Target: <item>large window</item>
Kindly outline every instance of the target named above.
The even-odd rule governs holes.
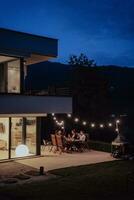
[[[0,92],[3,93],[20,93],[20,59],[17,59],[12,57],[0,56]]]
[[[7,76],[8,84],[8,93],[19,93],[20,91],[20,60],[16,60],[14,61],[8,62],[8,78]]]

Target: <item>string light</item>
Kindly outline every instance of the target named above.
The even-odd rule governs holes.
[[[105,126],[102,124],[100,124],[100,128],[103,128]]]
[[[85,125],[88,123],[85,121],[84,120],[82,124]]]
[[[71,118],[71,114],[67,114],[68,118]]]
[[[116,123],[120,123],[120,120],[116,120]]]
[[[54,116],[53,119],[53,121],[54,119],[57,125],[61,126],[61,128],[64,127],[64,121],[62,120],[63,121],[58,121],[54,113],[51,114]],[[120,120],[118,119],[114,122],[116,122],[116,127],[115,131],[119,132],[117,131],[119,131],[118,125],[120,122]],[[76,117],[75,119],[74,117],[74,122],[76,122],[76,123],[80,121],[80,119]],[[91,123],[90,126],[91,127],[93,128],[97,126],[96,125],[95,123]],[[110,121],[107,125],[107,127],[112,127],[113,125]],[[104,128],[105,126],[105,125],[101,123],[100,125],[99,123],[99,126],[100,128]],[[82,125],[86,126],[87,124],[87,122],[86,121],[82,121]],[[73,116],[71,114],[67,114],[67,117],[71,118]]]
[[[94,128],[95,126],[94,122],[93,124],[92,122],[91,127]]]
[[[112,127],[112,123],[109,123],[108,126],[111,127]]]
[[[77,122],[80,120],[77,118],[75,118],[74,121]]]
[[[117,132],[119,132],[119,129],[117,128],[114,130]]]

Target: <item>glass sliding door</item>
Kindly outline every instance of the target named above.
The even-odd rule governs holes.
[[[11,158],[12,158],[16,157],[16,155],[15,151],[17,146],[21,144],[23,144],[23,118],[19,117],[21,118],[15,117],[17,118],[11,118],[11,148],[10,146],[11,150],[10,148],[11,152]]]
[[[36,155],[36,117],[27,117],[26,120],[26,144],[28,147],[30,156],[32,153],[32,155]]]
[[[37,138],[36,131],[37,130],[36,123],[36,117],[14,117],[10,118],[4,117],[0,117],[0,160],[5,159],[20,157],[28,156],[32,155],[36,155],[37,149],[37,142],[36,136]],[[22,155],[20,151],[20,154],[17,154],[16,149],[16,148],[20,147],[20,145],[28,149],[28,153]],[[22,152],[24,149],[21,149]]]
[[[0,118],[0,160],[3,159],[8,159],[9,157],[9,118]]]

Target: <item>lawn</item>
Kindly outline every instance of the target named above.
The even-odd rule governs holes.
[[[56,200],[88,200],[105,199],[109,200],[113,199],[114,200],[120,199],[127,200],[131,199],[134,200],[134,182],[126,179],[128,179],[128,174],[130,173],[134,174],[134,161],[114,161],[102,163],[83,166],[73,167],[62,169],[54,170],[50,172],[59,176],[55,179],[53,179],[38,183],[21,185],[8,187],[0,188],[0,199],[4,200],[5,199],[16,199],[23,200],[21,199],[30,200],[40,200],[44,199],[51,200],[51,199]]]

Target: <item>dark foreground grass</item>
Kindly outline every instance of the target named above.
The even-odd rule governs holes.
[[[114,200],[120,199],[125,200],[134,200],[134,183],[130,179],[128,182],[128,173],[134,173],[134,161],[112,161],[114,162],[109,162],[97,164],[83,166],[66,168],[65,169],[55,170],[51,171],[51,173],[58,175],[56,179],[49,180],[38,183],[14,186],[0,188],[0,199],[5,200],[3,199],[33,200],[40,200],[44,199],[51,200],[51,199],[56,200],[92,200],[101,199],[105,200],[105,199],[109,200],[113,199]]]

